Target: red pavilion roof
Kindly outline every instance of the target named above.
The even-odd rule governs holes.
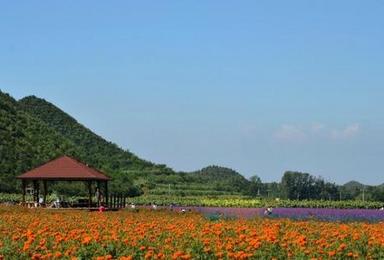
[[[80,162],[68,156],[63,156],[46,163],[19,176],[16,178],[23,179],[27,179],[31,180],[36,179],[59,180],[99,180],[106,181],[111,179],[103,173]]]

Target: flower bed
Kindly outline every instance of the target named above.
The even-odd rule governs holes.
[[[384,223],[352,222],[346,223],[310,220],[297,220],[268,218],[236,219],[224,219],[212,221],[195,212],[178,213],[167,210],[147,210],[111,212],[94,212],[67,210],[26,209],[18,207],[0,207],[0,259],[150,259],[261,259],[278,259],[297,258],[304,259],[337,258],[382,259],[384,255]]]

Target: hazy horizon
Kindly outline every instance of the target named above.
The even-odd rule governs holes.
[[[333,1],[311,2],[300,1],[280,2],[276,6],[267,1],[257,2],[227,3],[218,1],[193,3],[170,1],[147,4],[118,1],[113,6],[92,1],[56,3],[43,2],[2,3],[0,10],[0,89],[18,99],[28,95],[35,95],[56,105],[94,132],[145,159],[158,163],[164,163],[178,171],[193,171],[209,165],[219,165],[234,169],[247,177],[258,175],[264,181],[279,181],[284,171],[289,170],[307,172],[340,184],[353,180],[368,184],[380,184],[384,182],[382,160],[384,152],[384,125],[383,50],[384,2]]]

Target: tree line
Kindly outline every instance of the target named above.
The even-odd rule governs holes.
[[[252,176],[249,180],[250,182],[247,189],[244,193],[249,196],[265,198],[279,198],[295,200],[355,200],[378,201],[384,201],[384,185],[372,186],[366,185],[353,181],[347,183],[343,185],[339,185],[325,180],[321,177],[317,177],[307,173],[292,171],[288,171],[283,174],[280,182],[264,183],[261,180],[258,176]]]

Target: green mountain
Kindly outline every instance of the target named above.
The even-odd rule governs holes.
[[[154,184],[152,189],[148,190],[147,194],[156,195],[165,195],[188,196],[207,196],[230,195],[234,195],[245,194],[248,189],[250,182],[237,172],[228,168],[216,166],[210,166],[197,171],[188,173],[184,172],[181,172],[175,175],[161,176],[152,176],[151,179]]]
[[[172,170],[162,165],[156,165],[148,161],[139,158],[131,152],[123,150],[115,144],[107,141],[101,137],[97,135],[60,109],[52,104],[43,99],[32,96],[28,96],[19,101],[19,107],[24,111],[37,118],[53,129],[65,138],[69,140],[81,149],[84,160],[97,167],[112,171],[125,170],[155,170],[172,172]]]
[[[196,181],[194,182],[203,183],[208,183],[213,186],[215,190],[226,191],[235,191],[240,192],[244,191],[244,189],[250,182],[246,179],[239,173],[231,169],[223,167],[217,166],[209,166],[198,171],[190,173],[191,177]]]
[[[132,191],[133,179],[138,175],[145,175],[149,173],[164,174],[175,174],[172,170],[163,165],[158,165],[139,158],[129,151],[125,151],[116,145],[105,140],[88,129],[64,112],[47,101],[32,96],[23,99],[18,102],[10,96],[0,91],[0,192],[17,192],[18,183],[14,177],[22,173],[56,157],[66,154],[75,157],[88,164],[104,171],[113,177],[112,191]],[[133,194],[138,194],[137,190],[133,190]]]
[[[343,185],[342,186],[347,189],[362,189],[362,188],[367,185],[365,185],[359,182],[355,181],[350,181],[348,182]]]
[[[17,101],[7,94],[0,92],[0,192],[17,192],[17,182],[14,177],[47,161],[64,154],[72,156],[111,175],[113,181],[110,190],[135,195],[139,194],[140,190],[150,194],[168,194],[171,185],[176,194],[189,195],[207,194],[211,195],[241,191],[247,183],[246,179],[239,174],[232,170],[215,166],[206,168],[192,173],[179,173],[161,164],[156,164],[139,158],[129,151],[125,150],[95,134],[72,117],[48,101],[34,96],[29,96]]]
[[[19,109],[17,101],[10,96],[0,91],[0,192],[12,192],[16,190],[17,182],[14,177],[19,174],[40,164],[62,154],[67,154],[77,156],[80,152],[78,148],[75,144],[65,138],[40,120]]]

